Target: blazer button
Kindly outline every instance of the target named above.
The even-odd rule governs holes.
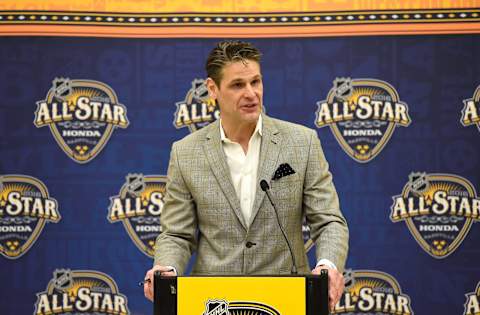
[[[246,243],[246,247],[248,248],[252,248],[251,247],[257,244],[249,241]]]

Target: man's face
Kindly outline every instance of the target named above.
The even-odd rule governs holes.
[[[255,61],[247,60],[244,62],[241,61],[229,63],[222,69],[222,78],[219,86],[210,78],[207,79],[207,87],[211,97],[217,100],[219,104],[221,118],[228,123],[256,123],[261,112],[262,108],[263,87],[262,78],[259,64]]]

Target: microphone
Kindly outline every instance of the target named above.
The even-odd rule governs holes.
[[[293,264],[291,271],[291,274],[297,274],[297,269],[295,257],[292,248],[291,244],[286,234],[286,233],[281,224],[279,216],[278,211],[272,199],[271,195],[269,191],[270,187],[267,181],[263,179],[260,182],[260,186],[261,188],[266,194],[274,210],[276,216],[277,222],[283,235],[289,249],[291,256]]]

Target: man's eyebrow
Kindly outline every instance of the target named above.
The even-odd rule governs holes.
[[[230,84],[241,83],[247,81],[241,78],[237,78],[232,80],[228,83]]]
[[[261,79],[262,77],[261,73],[256,75],[248,79],[240,78],[236,78],[230,81],[229,84],[235,83],[248,81],[250,80]]]

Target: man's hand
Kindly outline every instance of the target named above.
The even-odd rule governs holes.
[[[153,297],[154,279],[154,275],[155,271],[160,271],[162,276],[176,276],[176,272],[170,267],[155,265],[152,269],[148,270],[145,276],[144,281],[144,294],[146,298],[153,302]]]
[[[329,309],[332,313],[335,306],[338,302],[343,294],[344,288],[344,278],[342,274],[335,269],[329,268],[325,265],[321,265],[317,267],[311,272],[314,274],[319,275],[322,269],[328,270],[328,279],[329,287],[328,285],[329,299]]]

